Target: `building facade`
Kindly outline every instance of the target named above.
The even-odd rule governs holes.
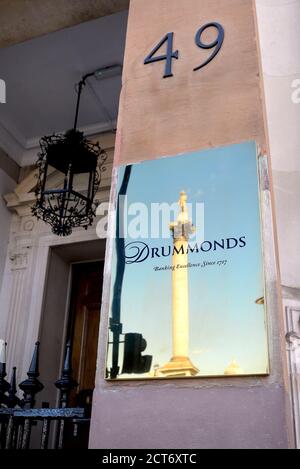
[[[72,327],[73,365],[79,385],[77,394],[93,393],[92,416],[89,443],[90,448],[289,448],[300,445],[299,371],[300,367],[300,295],[298,250],[300,225],[297,212],[300,140],[298,128],[300,121],[300,60],[297,48],[300,36],[300,1],[270,0],[154,0],[132,0],[125,2],[87,2],[82,11],[66,11],[58,18],[48,1],[48,21],[39,27],[32,24],[31,13],[7,6],[7,15],[24,15],[29,27],[12,38],[6,30],[1,32],[0,76],[6,83],[6,103],[0,104],[0,215],[0,337],[7,341],[7,369],[16,366],[19,380],[25,378],[35,341],[41,341],[40,364],[45,389],[41,400],[57,405],[57,394],[53,384],[61,371],[65,345]],[[99,239],[96,229],[100,216],[88,230],[76,229],[69,237],[61,238],[51,233],[51,229],[32,215],[37,175],[34,165],[39,149],[38,141],[43,135],[66,131],[73,112],[73,86],[86,72],[121,62],[123,66],[122,85],[120,76],[89,83],[79,125],[89,138],[100,141],[108,156],[97,199],[116,204],[118,166],[189,152],[255,140],[263,157],[261,190],[266,283],[265,300],[268,307],[270,368],[269,376],[210,378],[199,378],[183,380],[113,382],[105,380],[106,356],[113,246],[112,231],[114,213],[108,216],[108,239]],[[195,34],[200,27],[211,22],[222,24],[225,31],[224,45],[200,75],[193,71],[204,59],[203,50],[195,45]],[[143,65],[145,59],[164,36],[173,31],[173,47],[179,50],[179,57],[171,59],[172,76],[162,79],[166,61]],[[60,173],[54,171],[49,178],[49,187],[56,187],[61,181]],[[94,290],[97,281],[102,298],[100,315],[100,300]],[[17,74],[15,63],[21,64],[24,79]],[[36,14],[45,15],[32,0]],[[202,41],[214,41],[209,35]]]

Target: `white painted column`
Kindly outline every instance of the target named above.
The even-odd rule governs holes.
[[[278,236],[282,291],[285,312],[287,340],[286,344],[290,376],[291,399],[293,404],[297,446],[300,445],[300,342],[297,338],[299,332],[300,290],[300,215],[299,209],[300,191],[300,40],[300,0],[255,0],[256,5],[266,105],[266,118],[268,127],[275,198],[275,208]],[[290,343],[288,337],[293,337]]]
[[[257,14],[266,104],[266,115],[270,141],[271,159],[275,194],[276,210],[282,285],[300,289],[300,222],[299,211],[300,189],[300,62],[300,0],[256,0]]]

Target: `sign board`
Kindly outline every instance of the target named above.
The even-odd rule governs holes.
[[[153,160],[120,167],[118,171],[118,197],[112,270],[106,379],[159,379],[193,377],[263,375],[269,374],[268,346],[264,294],[263,256],[262,252],[257,147],[254,141]]]

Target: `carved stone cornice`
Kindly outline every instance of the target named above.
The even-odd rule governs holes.
[[[31,192],[23,194],[16,194],[15,192],[8,194],[7,193],[4,197],[4,198],[7,203],[7,208],[14,211],[16,213],[21,217],[28,216],[31,214],[31,207],[33,204],[35,200],[35,196],[34,192]]]

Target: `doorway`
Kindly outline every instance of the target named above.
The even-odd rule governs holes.
[[[40,342],[40,379],[44,386],[43,391],[37,395],[37,407],[41,407],[45,403],[51,408],[59,407],[59,393],[54,384],[61,375],[64,361],[66,342],[71,339],[72,349],[72,356],[73,378],[79,383],[77,388],[71,393],[69,406],[75,406],[85,407],[87,417],[91,410],[93,391],[95,384],[96,363],[100,317],[100,305],[102,293],[103,272],[105,251],[105,240],[96,239],[90,241],[73,243],[56,246],[49,249],[48,272],[45,284],[43,312],[40,324],[39,338]],[[86,448],[88,443],[89,427],[87,423],[76,439],[76,447]],[[40,433],[37,437],[39,445]]]
[[[71,392],[68,407],[80,407],[85,409],[85,417],[89,419],[91,414],[93,394],[95,382],[99,327],[100,323],[100,307],[102,292],[104,260],[85,263],[73,264],[71,268],[72,270],[71,293],[67,332],[66,338],[71,342],[72,375],[79,385]],[[88,420],[84,425],[80,425],[77,431],[76,437],[74,440],[73,427],[67,425],[65,429],[65,448],[81,448],[83,449],[88,447],[89,434],[90,427]]]
[[[72,393],[70,399],[70,407],[85,407],[89,416],[91,410],[92,398],[95,381],[98,341],[98,337],[100,318],[100,305],[102,293],[103,275],[104,261],[93,262],[76,264],[72,265],[72,281],[68,331],[67,335],[71,341],[73,378],[77,381],[78,386]]]

